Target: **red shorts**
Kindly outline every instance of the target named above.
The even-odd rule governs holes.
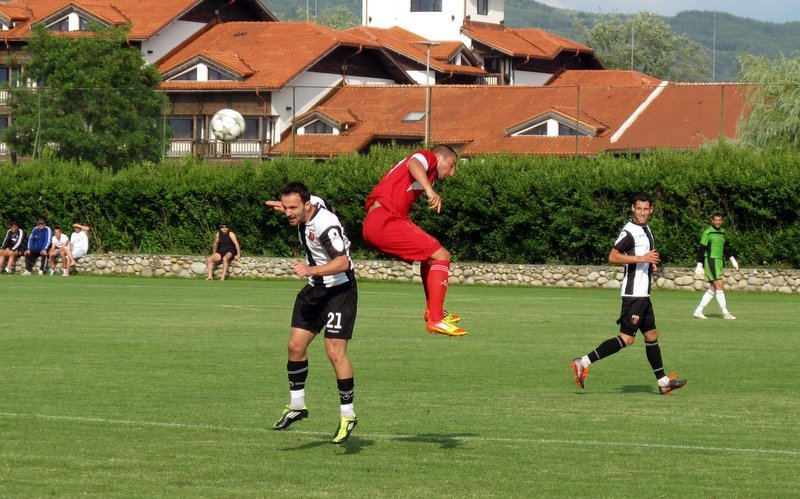
[[[407,218],[395,216],[383,206],[379,206],[368,212],[363,224],[363,239],[369,246],[409,263],[416,261],[426,261],[443,246],[434,237],[428,234]]]

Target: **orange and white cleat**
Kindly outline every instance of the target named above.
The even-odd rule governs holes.
[[[458,315],[449,313],[447,310],[443,310],[444,314],[444,320],[452,324],[459,322],[462,318]],[[430,321],[430,312],[427,308],[424,315],[424,319],[426,322]]]
[[[669,395],[673,391],[683,387],[688,383],[688,379],[676,380],[675,381],[676,373],[672,373],[668,376],[669,380],[665,386],[659,386],[659,392],[663,395]]]
[[[575,358],[571,361],[571,367],[575,374],[575,380],[581,389],[585,388],[584,387],[584,381],[588,374],[588,368],[584,367],[581,362],[581,357]]]
[[[450,336],[463,336],[467,334],[466,330],[462,329],[451,323],[445,320],[437,322],[431,321],[427,321],[426,326],[427,329],[430,333],[439,334]]]

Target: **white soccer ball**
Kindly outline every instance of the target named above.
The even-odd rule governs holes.
[[[232,109],[222,109],[213,116],[211,122],[211,131],[216,139],[227,142],[233,141],[241,136],[245,129],[245,123],[244,119],[240,113]]]

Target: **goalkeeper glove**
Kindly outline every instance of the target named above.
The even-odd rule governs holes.
[[[704,276],[704,271],[703,264],[701,263],[697,263],[695,270],[695,277],[698,278],[703,278]]]
[[[731,256],[729,259],[731,263],[736,270],[739,270],[739,265],[735,257]]]

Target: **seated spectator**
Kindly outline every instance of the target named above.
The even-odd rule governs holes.
[[[62,249],[63,267],[64,265],[63,276],[73,275],[77,272],[76,265],[76,261],[88,252],[89,243],[87,234],[90,229],[90,227],[76,223],[73,224],[74,232],[70,237],[70,241],[66,247]]]
[[[221,280],[225,280],[227,276],[229,265],[231,260],[238,260],[241,252],[238,240],[234,232],[230,231],[226,223],[221,223],[213,244],[212,253],[207,260],[207,280],[213,280],[213,270],[215,265],[221,261],[223,266],[222,271]]]
[[[61,260],[62,250],[69,245],[69,239],[62,231],[60,227],[55,227],[52,239],[49,253],[50,271],[50,275],[52,276],[56,274],[57,262]]]
[[[8,274],[13,272],[17,258],[22,255],[26,247],[26,242],[24,232],[19,227],[18,222],[12,222],[6,234],[0,250],[0,268],[3,268],[3,273]]]
[[[39,273],[44,275],[48,261],[49,248],[51,244],[52,236],[52,229],[46,226],[44,219],[39,219],[36,226],[31,231],[28,239],[27,248],[24,253],[25,255],[25,271],[22,275],[31,275],[33,267],[37,259],[41,259]]]

